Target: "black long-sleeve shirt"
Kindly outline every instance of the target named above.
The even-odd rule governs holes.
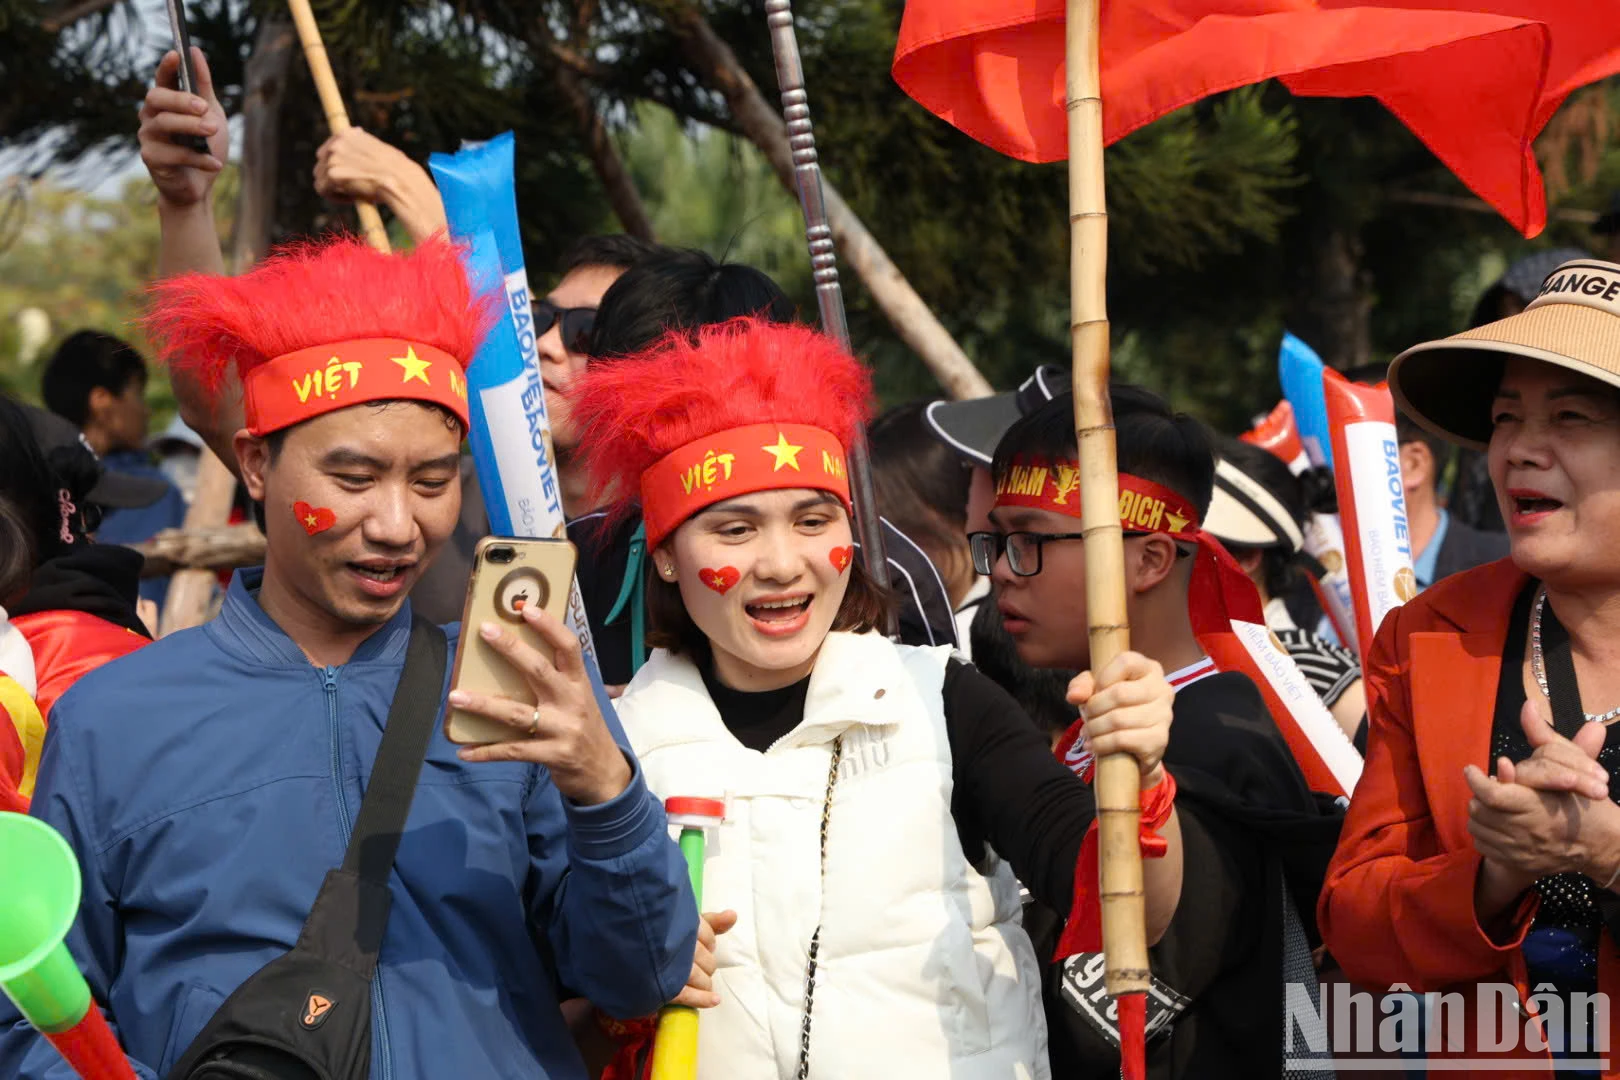
[[[952,659],[948,661],[942,691],[954,782],[951,808],[963,849],[970,861],[981,862],[988,846],[1007,861],[1032,894],[1055,911],[1068,912],[1072,903],[1075,867],[1083,837],[1096,812],[1092,789],[1054,759],[1047,739],[1010,696],[971,665]],[[753,692],[730,690],[705,670],[704,681],[726,727],[745,747],[762,752],[793,730],[803,719],[809,677],[780,690]]]
[[[1253,683],[1240,673],[1217,673],[1178,689],[1165,765],[1175,778],[1183,857],[1183,889],[1176,913],[1160,942],[1149,951],[1155,989],[1148,996],[1148,1074],[1151,1080],[1240,1077],[1257,1080],[1284,1077],[1282,1026],[1285,970],[1284,885],[1292,899],[1307,939],[1314,935],[1314,907],[1343,816],[1327,797],[1313,795]],[[1046,986],[1053,1076],[1116,1076],[1120,1054],[1103,984],[1102,954],[1081,954],[1052,966]],[[1300,978],[1315,984],[1307,957]],[[1037,955],[1050,944],[1036,939]]]

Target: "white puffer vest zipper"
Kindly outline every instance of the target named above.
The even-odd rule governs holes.
[[[1049,1073],[1038,964],[1020,922],[1019,888],[1008,867],[993,858],[985,874],[969,865],[951,815],[952,761],[943,712],[942,685],[949,649],[897,646],[878,634],[831,633],[817,659],[801,724],[762,754],[745,748],[726,730],[694,664],[660,650],[654,653],[618,702],[618,713],[652,790],[660,796],[728,797],[728,818],[709,842],[704,879],[704,910],[736,909],[741,919],[719,942],[716,986],[723,1004],[701,1014],[699,1080],[756,1080],[795,1077],[800,1056],[808,946],[818,923],[822,926],[810,1040],[809,1075],[817,1080],[1045,1080]],[[833,742],[843,734],[845,747],[829,815],[825,888],[820,865],[820,830]]]

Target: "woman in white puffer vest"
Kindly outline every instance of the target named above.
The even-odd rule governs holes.
[[[570,396],[586,466],[597,489],[639,494],[649,554],[648,613],[654,653],[618,701],[618,712],[650,787],[661,796],[724,798],[728,812],[708,844],[704,876],[707,927],[683,1002],[703,1007],[698,1058],[701,1080],[764,1078],[1018,1080],[1049,1076],[1038,963],[1021,925],[1018,880],[1055,911],[1095,910],[1096,897],[1076,884],[1080,842],[1095,818],[1091,789],[1051,757],[1046,738],[1002,690],[942,649],[897,646],[881,634],[887,602],[855,558],[845,450],[865,422],[871,384],[862,366],[825,337],[804,328],[739,320],[670,336],[637,357],[591,365]],[[1070,698],[1085,708],[1093,751],[1136,756],[1146,792],[1170,790],[1159,761],[1168,740],[1172,692],[1157,664],[1129,653],[1096,684],[1088,673],[1075,681]],[[1150,939],[1164,932],[1181,893],[1180,825],[1166,799],[1153,842],[1166,853],[1144,864]]]

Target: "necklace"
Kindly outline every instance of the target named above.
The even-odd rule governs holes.
[[[1532,659],[1532,672],[1540,691],[1551,701],[1551,696],[1545,674],[1543,656],[1541,631],[1543,611],[1546,599],[1546,593],[1544,589],[1538,592],[1534,608],[1531,629]],[[1620,717],[1620,705],[1604,714],[1583,713],[1586,722],[1608,725]]]

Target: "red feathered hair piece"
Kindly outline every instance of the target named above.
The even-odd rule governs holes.
[[[319,345],[366,338],[397,338],[431,345],[454,357],[465,369],[503,306],[498,294],[476,295],[471,289],[458,247],[441,236],[424,242],[408,253],[384,255],[354,237],[286,244],[245,274],[233,277],[193,273],[156,283],[151,289],[153,301],[142,323],[167,363],[216,393],[233,371],[239,377],[272,358]]]
[[[579,431],[581,457],[593,490],[614,491],[619,499],[608,520],[620,520],[633,510],[642,473],[679,447],[722,431],[769,422],[815,426],[834,435],[847,452],[870,418],[871,380],[866,367],[825,335],[801,326],[744,318],[671,333],[639,353],[621,359],[592,363],[570,393],[570,413]]]

